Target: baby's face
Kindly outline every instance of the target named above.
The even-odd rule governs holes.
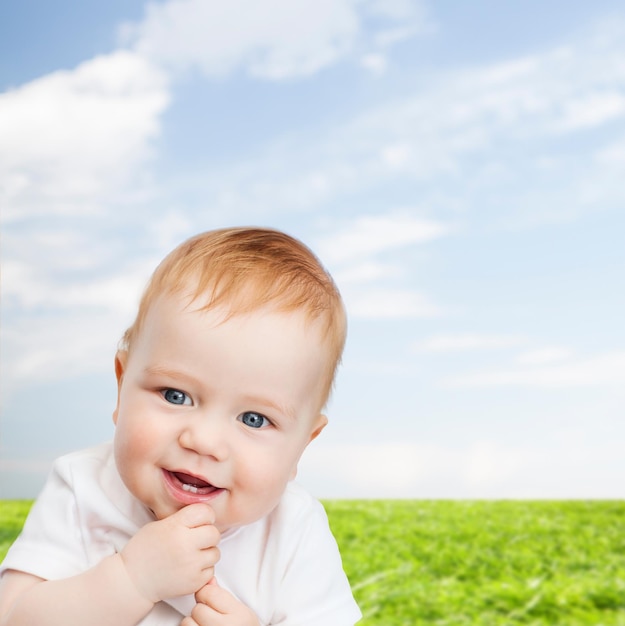
[[[303,313],[257,312],[236,316],[224,322],[219,311],[198,312],[186,306],[183,297],[169,296],[156,300],[129,354],[119,354],[119,397],[115,414],[115,456],[122,479],[130,491],[161,520],[190,503],[206,502],[214,509],[219,531],[253,522],[273,510],[289,480],[294,478],[301,453],[326,423],[320,413],[327,356],[318,326],[306,322]]]

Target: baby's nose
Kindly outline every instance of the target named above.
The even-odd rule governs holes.
[[[180,445],[184,448],[192,451],[203,456],[211,457],[219,461],[224,460],[228,454],[228,429],[226,421],[218,417],[212,416],[201,416],[185,427],[181,432],[178,439]]]

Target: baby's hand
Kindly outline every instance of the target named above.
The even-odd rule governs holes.
[[[190,617],[185,617],[180,626],[259,626],[260,622],[254,613],[246,606],[225,589],[220,587],[214,577],[210,582],[195,593],[196,603]]]
[[[221,556],[217,547],[220,537],[219,532],[214,525],[215,518],[214,513],[209,505],[199,503],[189,505],[167,518],[147,524],[132,538],[121,552],[121,556],[130,577],[139,592],[153,603],[166,599],[193,593],[204,586],[213,578],[214,566]]]

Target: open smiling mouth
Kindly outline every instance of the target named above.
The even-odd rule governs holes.
[[[197,495],[208,495],[223,490],[195,476],[181,472],[168,472],[167,473],[174,485],[186,492]]]

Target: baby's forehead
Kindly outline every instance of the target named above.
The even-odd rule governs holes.
[[[205,322],[208,328],[215,327],[230,321],[241,323],[259,318],[272,317],[282,318],[293,330],[307,336],[315,337],[318,344],[323,344],[327,337],[327,321],[324,316],[311,311],[304,307],[285,306],[279,302],[273,302],[258,304],[242,301],[225,301],[215,304],[204,294],[197,294],[188,290],[163,292],[157,296],[146,309],[146,319],[153,319],[160,317],[170,321],[177,319],[182,323],[191,315],[195,317],[201,322]]]

